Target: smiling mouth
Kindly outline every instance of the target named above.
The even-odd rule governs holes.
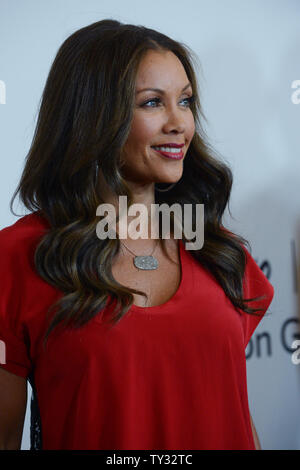
[[[176,160],[180,160],[183,158],[184,154],[182,149],[172,149],[172,151],[168,151],[162,150],[157,147],[152,147],[152,149],[162,156],[166,158]]]

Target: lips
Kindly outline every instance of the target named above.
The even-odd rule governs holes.
[[[166,144],[162,144],[151,146],[154,147],[161,147],[178,148],[182,148],[184,145],[184,143],[180,144],[174,143],[164,143]]]
[[[183,157],[184,156],[183,151],[178,152],[176,153],[172,153],[164,151],[159,150],[155,148],[153,148],[153,150],[162,156],[170,159],[177,160],[181,160]]]

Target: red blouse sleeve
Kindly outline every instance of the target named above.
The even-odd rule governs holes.
[[[243,297],[246,298],[261,297],[261,300],[252,301],[247,304],[250,308],[259,308],[263,310],[256,314],[249,314],[242,311],[242,317],[244,336],[244,344],[246,348],[251,337],[254,331],[257,327],[272,301],[274,294],[274,288],[258,265],[257,264],[247,249],[243,246],[247,259],[246,267],[243,282],[244,293]]]
[[[0,366],[8,371],[25,378],[30,374],[31,368],[31,364],[28,353],[29,349],[29,341],[26,332],[25,322],[22,316],[22,294],[24,296],[22,279],[26,276],[26,264],[24,267],[22,252],[25,248],[20,242],[19,235],[15,236],[15,230],[13,225],[0,230],[0,235],[0,275],[1,283],[0,306]]]

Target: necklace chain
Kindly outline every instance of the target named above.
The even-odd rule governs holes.
[[[132,254],[137,257],[138,256],[140,255],[137,255],[134,253],[120,240],[120,243]],[[152,256],[152,255],[154,252],[157,246],[159,239],[157,239],[157,241],[155,245],[153,250],[152,251],[150,255],[146,255],[148,256]]]

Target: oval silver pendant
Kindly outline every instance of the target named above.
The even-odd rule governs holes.
[[[158,263],[157,259],[152,256],[135,256],[134,260],[134,264],[138,269],[145,270],[154,270],[158,268]]]

